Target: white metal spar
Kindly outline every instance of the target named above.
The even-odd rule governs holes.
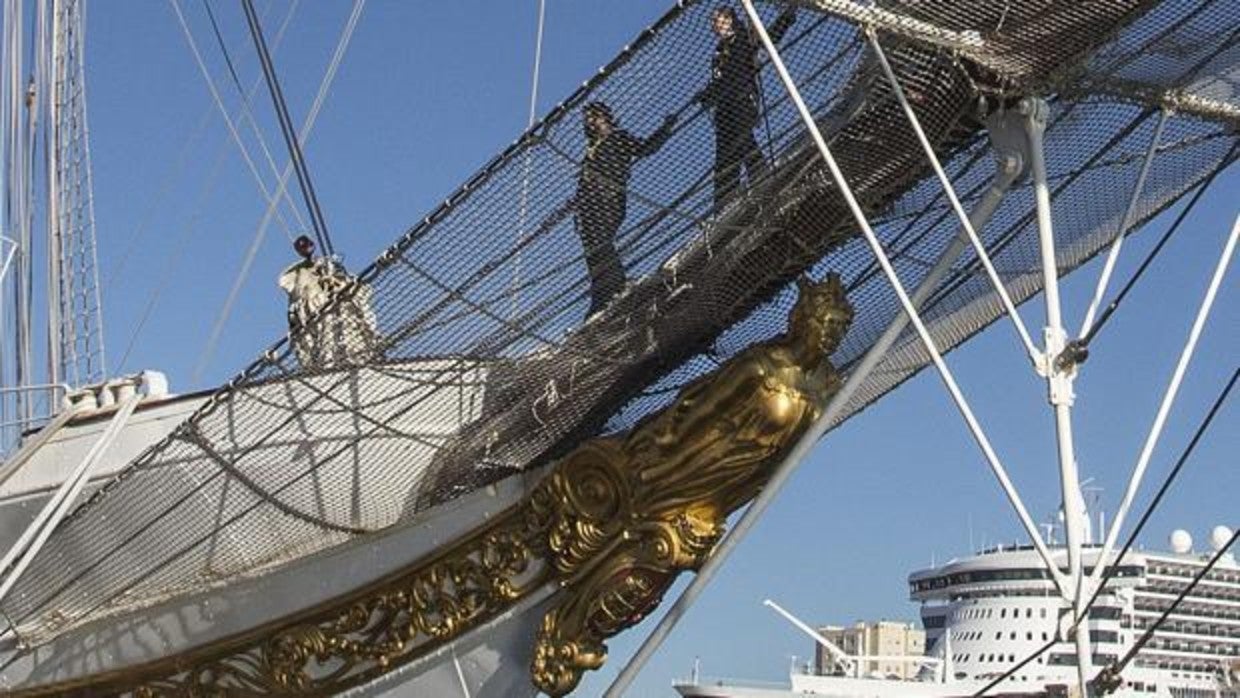
[[[1098,310],[1100,306],[1124,240],[1131,224],[1152,163],[1156,154],[1169,113],[1164,108],[1160,114],[1139,174],[1135,184],[1115,239],[1109,252],[1102,272],[1078,334],[1078,338],[1083,338],[1090,333]]]
[[[0,562],[0,574],[4,574],[0,587],[0,600],[4,599],[42,548],[51,534],[70,510],[105,454],[129,419],[141,398],[140,394],[135,393],[118,406],[112,419],[98,440],[93,444],[81,463],[72,471],[17,541]]]
[[[776,469],[756,499],[747,507],[734,527],[728,530],[709,558],[641,646],[609,690],[608,695],[618,695],[633,679],[704,589],[709,585],[732,551],[743,539],[782,489],[787,480],[815,444],[844,411],[852,397],[869,377],[907,326],[907,315],[898,314],[848,375],[840,389],[827,404],[819,421],[810,427],[803,439]],[[1000,151],[996,177],[970,215],[975,228],[983,227],[998,207],[1009,188],[1019,177],[1022,171],[1019,154]],[[912,299],[919,307],[937,287],[969,243],[962,232],[955,236],[913,294]]]
[[[1040,353],[1033,343],[1028,331],[1005,286],[994,267],[989,254],[970,221],[952,185],[922,128],[919,120],[908,102],[903,88],[898,81],[872,27],[867,27],[866,34],[871,45],[906,117],[915,133],[949,201],[978,257],[994,289],[998,295],[1032,361],[1036,365],[1040,359]]]
[[[752,4],[752,0],[741,1],[776,70],[784,84],[798,111],[861,231],[910,320],[926,348],[957,408],[960,412],[1036,549],[1051,572],[1051,576],[1062,591],[1066,586],[1062,575],[1057,569],[1042,537],[973,412],[904,287],[854,195],[794,82]]]
[[[801,440],[775,470],[767,484],[742,515],[734,527],[728,531],[698,572],[612,683],[605,695],[612,698],[620,697],[691,605],[712,580],[728,557],[778,494],[795,469],[825,432],[843,412],[851,398],[868,377],[907,326],[910,315],[898,314],[862,359],[828,403],[818,421],[809,428]],[[996,147],[1000,152],[994,181],[970,216],[973,229],[982,228],[998,207],[1005,193],[1024,170],[1019,154],[1007,151],[997,142]],[[912,303],[918,307],[936,288],[968,243],[962,230],[952,241],[912,295]],[[1052,579],[1060,589],[1067,589],[1057,569],[1052,569]]]
[[[1043,281],[1043,296],[1046,314],[1044,365],[1040,368],[1047,381],[1049,398],[1054,410],[1069,573],[1073,581],[1072,594],[1077,617],[1083,615],[1088,596],[1085,589],[1081,554],[1085,521],[1085,515],[1075,454],[1071,417],[1071,408],[1074,400],[1073,383],[1077,369],[1075,364],[1063,364],[1057,360],[1067,345],[1067,335],[1063,326],[1058,283],[1058,268],[1053,232],[1051,205],[1042,135],[1045,127],[1046,105],[1042,100],[1025,99],[1019,104],[1024,114],[1034,186],[1035,203]],[[1086,696],[1086,685],[1092,660],[1088,632],[1075,632],[1079,689]]]
[[[1124,496],[1108,531],[1099,559],[1104,560],[1112,553],[1125,517],[1131,505],[1162,431],[1164,425],[1213,304],[1237,245],[1237,239],[1240,234],[1240,215],[1238,215],[1218,261],[1213,275],[1160,405],[1129,482]],[[1091,583],[1097,584],[1103,565],[1096,565],[1091,575]]]
[[[1084,588],[1081,549],[1085,512],[1080,493],[1079,475],[1075,459],[1070,412],[1073,398],[1072,383],[1076,370],[1075,364],[1064,366],[1045,357],[1058,357],[1066,344],[1066,334],[1062,325],[1060,304],[1057,284],[1058,276],[1041,135],[1045,107],[1040,102],[1032,107],[1025,120],[1034,175],[1045,302],[1047,307],[1046,352],[1041,354],[1033,345],[1019,315],[994,267],[982,242],[969,224],[958,199],[894,73],[872,27],[867,27],[867,37],[894,92],[927,157],[964,226],[983,266],[1025,344],[1035,367],[1039,367],[1046,377],[1055,414],[1070,574],[1073,579],[1072,588],[1060,590],[1070,596],[1078,617],[1083,615],[1088,591]],[[1077,632],[1076,638],[1078,677],[1083,692],[1091,658],[1088,634]],[[1165,120],[1164,112],[1143,168],[1125,220],[1131,216]],[[1047,564],[1053,572],[1058,565]],[[1117,247],[1112,248],[1112,261]]]

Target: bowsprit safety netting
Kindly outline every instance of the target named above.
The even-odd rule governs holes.
[[[0,608],[27,642],[38,642],[85,621],[286,562],[411,518],[480,485],[548,463],[591,435],[627,428],[671,400],[677,389],[741,350],[782,331],[797,274],[841,273],[857,317],[834,361],[847,372],[900,310],[786,94],[742,23],[731,43],[717,48],[711,25],[716,3],[685,2],[673,8],[592,79],[403,236],[299,332],[318,333],[278,343],[162,442],[131,464],[66,521]],[[1046,138],[1061,271],[1074,269],[1111,241],[1116,233],[1162,105],[1174,107],[1135,213],[1142,224],[1233,159],[1240,116],[1238,19],[1229,0],[1064,2],[904,1],[863,7],[844,0],[815,0],[789,15],[781,2],[760,6],[785,60],[905,284],[914,287],[955,236],[958,224],[857,22],[874,25],[894,70],[967,208],[980,200],[997,172],[985,122],[1029,95],[1051,103]],[[1003,280],[1018,303],[1042,288],[1031,187],[1018,182],[980,232]],[[922,306],[938,346],[953,348],[1003,313],[973,253],[964,254]],[[858,412],[922,368],[929,358],[909,330],[856,394],[840,420]]]

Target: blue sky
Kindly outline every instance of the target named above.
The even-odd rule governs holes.
[[[223,338],[198,382],[191,381],[208,335],[266,206],[222,124],[168,2],[136,1],[91,4],[88,44],[92,149],[109,364],[114,371],[149,305],[149,314],[122,368],[166,370],[176,391],[202,389],[227,379],[284,331],[284,299],[274,279],[292,257],[286,234],[272,225]],[[810,656],[810,643],[760,604],[769,596],[813,623],[916,618],[903,581],[909,571],[980,545],[1019,540],[1019,527],[936,376],[927,372],[826,438],[631,690],[633,696],[671,696],[670,680],[686,674],[698,655],[705,674],[780,680],[792,655]],[[537,7],[535,0],[434,2],[369,1],[306,153],[335,243],[352,268],[361,267],[523,131],[528,107]],[[1078,450],[1084,476],[1097,478],[1103,507],[1113,512],[1235,213],[1240,172],[1224,175],[1101,337],[1078,385]],[[1027,369],[1010,328],[1000,323],[948,359],[1037,520],[1046,520],[1058,502],[1051,417],[1040,381]],[[552,0],[548,4],[539,113],[558,102],[668,8],[667,2]],[[1144,543],[1160,547],[1172,527],[1186,527],[1201,541],[1212,524],[1238,524],[1240,431],[1233,399],[1148,530]],[[1234,272],[1223,289],[1149,475],[1160,479],[1237,361],[1240,331],[1240,290]],[[303,119],[351,5],[337,0],[300,3],[276,60],[295,123]],[[259,75],[238,3],[214,2],[214,8],[244,84]],[[237,102],[199,0],[181,0],[191,29],[232,109]],[[607,667],[586,678],[579,695],[598,695],[638,644],[640,631],[613,640]],[[1076,327],[1099,270],[1094,263],[1065,282],[1066,315]],[[1126,278],[1166,221],[1154,223],[1125,248],[1117,278]],[[285,157],[264,91],[254,99],[268,143],[282,166]],[[270,39],[290,4],[259,0]],[[1024,308],[1031,327],[1040,321],[1039,300]]]

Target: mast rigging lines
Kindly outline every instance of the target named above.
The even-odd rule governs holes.
[[[85,0],[35,3],[29,57],[22,60],[24,0],[4,0],[3,93],[0,122],[5,195],[0,234],[7,238],[12,265],[5,265],[1,295],[0,332],[6,345],[0,350],[1,376],[11,389],[1,398],[0,419],[6,429],[23,429],[45,414],[36,414],[35,396],[45,385],[84,384],[99,381],[106,376],[103,315],[98,270],[84,58],[85,48]],[[45,258],[46,271],[39,279],[47,295],[45,348],[46,380],[35,375],[32,307],[36,276],[33,262],[39,255]],[[41,174],[48,188],[45,210],[36,210],[33,183]],[[56,388],[50,389],[44,409],[48,413],[56,411]],[[46,230],[45,240],[37,242],[33,232],[37,222]]]

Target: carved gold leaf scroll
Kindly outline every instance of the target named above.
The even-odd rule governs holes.
[[[545,615],[537,636],[531,672],[535,686],[553,697],[572,692],[585,670],[600,668],[607,656],[604,640],[637,623],[660,602],[665,591],[682,571],[699,569],[723,532],[727,515],[755,497],[777,463],[801,437],[840,383],[829,359],[851,323],[852,311],[836,275],[819,284],[801,283],[799,299],[791,314],[788,333],[742,352],[713,373],[684,388],[671,406],[647,418],[626,435],[591,440],[566,456],[532,496],[530,503],[540,528],[546,527],[550,560],[565,587],[560,603]]]
[[[727,515],[755,497],[775,466],[811,424],[840,383],[829,358],[851,324],[852,312],[836,276],[818,284],[800,283],[800,296],[790,315],[788,333],[743,351],[716,371],[685,387],[670,406],[652,415],[626,434],[588,440],[566,456],[526,499],[461,541],[389,578],[303,614],[205,648],[120,672],[16,693],[21,696],[132,693],[142,697],[301,693],[330,694],[358,685],[421,656],[502,613],[539,586],[556,579],[563,588],[554,607],[544,615],[535,640],[530,677],[537,688],[555,697],[574,690],[584,671],[599,668],[607,658],[605,640],[638,622],[654,608],[679,573],[699,568],[723,532]]]

